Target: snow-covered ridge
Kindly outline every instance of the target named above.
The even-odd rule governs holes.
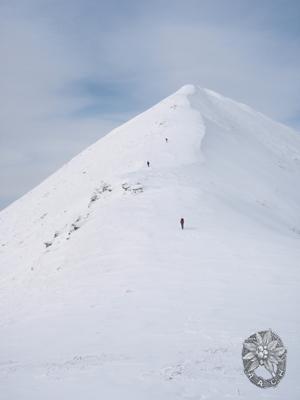
[[[71,160],[59,170],[22,198],[0,213],[0,222],[4,225],[7,220],[8,229],[3,229],[5,237],[0,240],[5,243],[15,236],[16,230],[12,220],[21,227],[28,226],[46,214],[60,221],[59,225],[70,224],[80,211],[85,208],[94,192],[101,186],[101,182],[115,183],[118,188],[127,180],[126,175],[145,170],[147,160],[151,160],[151,169],[160,170],[197,161],[200,150],[200,144],[204,129],[200,114],[191,108],[188,96],[194,92],[195,88],[190,85],[183,88],[157,105],[114,130]],[[170,147],[166,146],[165,140],[166,136],[170,141]],[[39,227],[45,232],[44,223]]]
[[[199,164],[199,174],[203,167],[205,157],[205,166],[224,179],[231,180],[230,185],[236,186],[239,191],[251,191],[252,179],[254,174],[255,184],[267,193],[274,178],[274,167],[276,179],[286,171],[298,171],[300,160],[300,140],[298,135],[290,129],[278,124],[240,103],[235,102],[208,89],[202,89],[193,85],[185,85],[175,93],[145,112],[119,127],[75,157],[59,170],[22,198],[0,213],[0,222],[5,226],[6,221],[10,228],[3,229],[7,240],[16,231],[12,221],[16,218],[20,226],[29,224],[44,214],[56,215],[61,221],[65,221],[64,214],[70,213],[73,218],[103,182],[116,183],[120,187],[128,174],[138,173],[146,170],[146,160],[151,161],[151,171],[162,171],[190,164]],[[288,182],[289,189],[272,187],[271,190],[281,190],[295,205],[299,200],[297,191],[295,200],[292,186],[284,176],[282,183],[285,187]],[[210,143],[214,143],[213,152],[209,148]],[[170,141],[166,147],[165,137]],[[200,145],[204,137],[203,150]],[[75,215],[71,211],[72,207],[76,210]]]
[[[271,327],[279,334],[295,356],[288,361],[289,372],[281,385],[283,391],[264,393],[266,399],[296,399],[295,394],[300,392],[296,367],[300,354],[298,309],[299,300],[300,214],[300,135],[244,105],[208,90],[192,85],[187,85],[153,107],[116,129],[74,158],[37,187],[0,213],[0,307],[1,323],[0,380],[2,392],[9,394],[6,399],[39,400],[47,391],[49,399],[95,399],[165,400],[239,398],[253,400],[252,388],[242,374],[240,354],[242,341],[255,331]],[[185,217],[186,229],[181,231],[178,220]]]

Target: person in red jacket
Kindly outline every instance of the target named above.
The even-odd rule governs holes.
[[[184,218],[181,218],[180,221],[181,227],[183,231],[184,228]]]

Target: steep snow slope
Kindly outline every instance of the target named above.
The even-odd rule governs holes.
[[[299,283],[300,231],[300,138],[298,134],[243,105],[210,91],[188,85],[149,110],[115,130],[76,157],[31,192],[0,213],[0,381],[3,400],[44,399],[173,399],[252,399],[262,395],[264,399],[299,399],[300,387],[297,376],[300,353]],[[254,332],[270,328],[279,334],[288,348],[288,373],[278,388],[261,392],[243,376],[241,354],[242,341]],[[185,216],[186,229],[181,232],[178,220]]]

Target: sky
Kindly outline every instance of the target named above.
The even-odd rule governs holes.
[[[136,0],[0,0],[0,210],[31,189],[75,155],[117,126],[171,94],[187,83],[200,85],[247,104],[271,117],[300,131],[300,0],[154,0],[150,1]]]

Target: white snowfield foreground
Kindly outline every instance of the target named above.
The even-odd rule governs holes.
[[[188,85],[150,109],[112,132],[84,151],[33,190],[0,213],[0,400],[187,400],[256,399],[300,400],[300,312],[300,135],[243,105],[210,91]],[[251,334],[269,328],[279,334],[288,350],[287,374],[276,389],[260,389],[251,384],[243,372],[241,354],[243,341]],[[185,217],[185,230],[180,230],[180,217]]]

